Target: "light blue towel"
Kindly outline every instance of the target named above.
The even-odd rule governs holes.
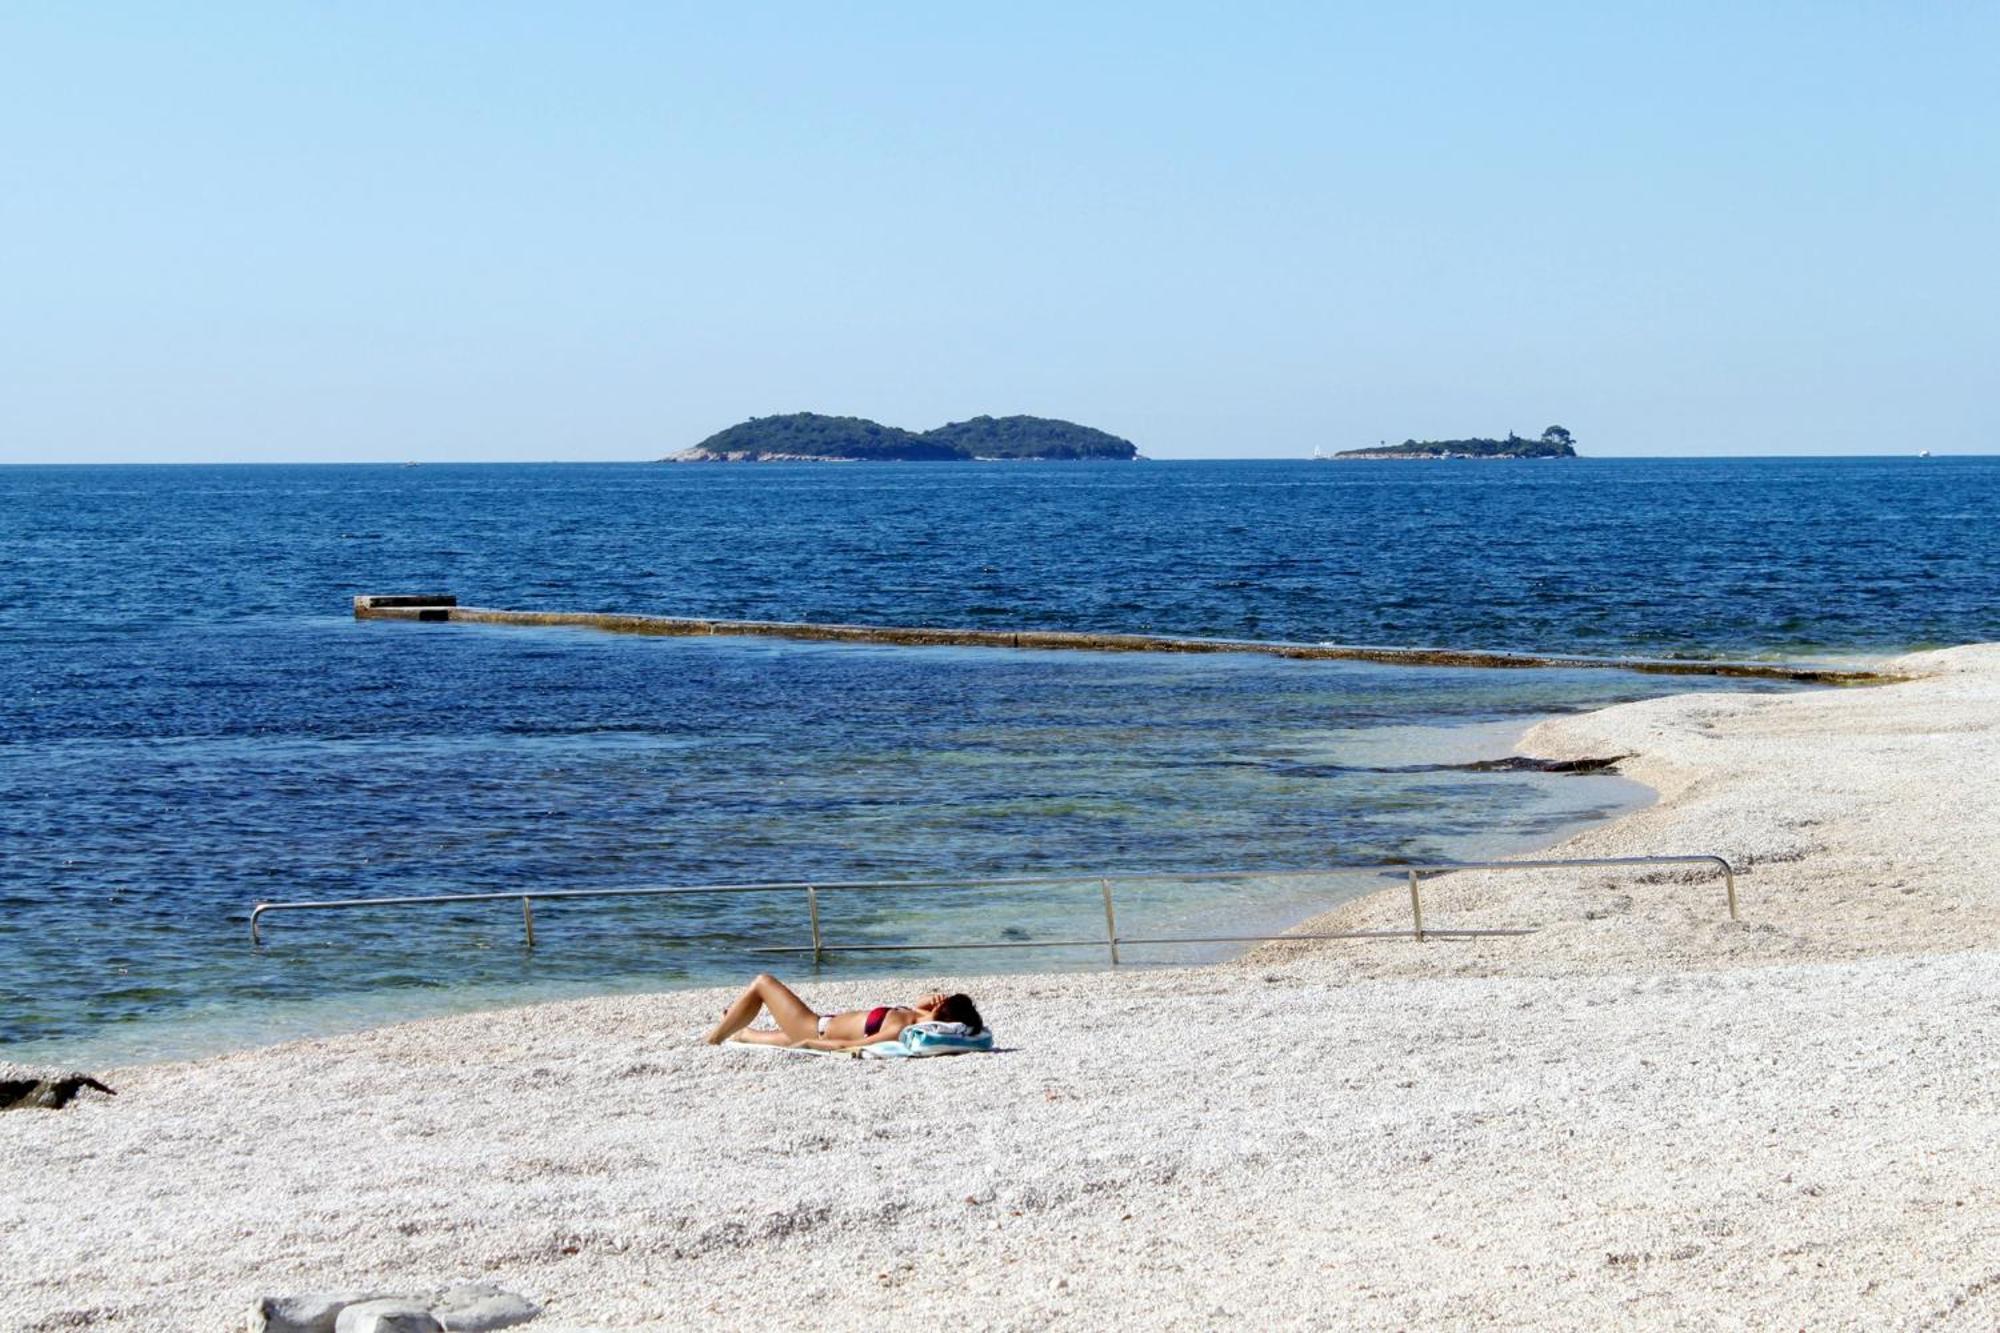
[[[895,1042],[877,1043],[859,1048],[856,1054],[865,1058],[909,1058],[989,1051],[995,1046],[991,1029],[983,1029],[974,1035],[966,1025],[958,1023],[926,1022],[907,1026]]]

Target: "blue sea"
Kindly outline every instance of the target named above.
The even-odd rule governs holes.
[[[0,1056],[83,1061],[157,1057],[536,997],[699,984],[812,964],[748,952],[805,936],[801,903],[743,898],[541,905],[532,953],[511,907],[278,917],[252,949],[246,911],[256,900],[751,881],[1259,869],[1259,881],[1162,882],[1120,891],[1124,934],[1210,934],[1276,927],[1380,881],[1289,876],[1330,864],[1519,851],[1645,798],[1624,779],[1467,771],[1539,717],[1672,691],[1792,687],[1611,671],[1394,668],[1355,663],[629,638],[582,631],[354,622],[354,593],[448,590],[466,604],[814,621],[1053,628],[1622,655],[1850,659],[2000,635],[2000,459],[760,466],[0,467]],[[832,940],[1056,939],[1102,930],[1101,906],[1082,877],[1074,889],[826,900]],[[1102,965],[1097,954],[1035,950],[981,955],[898,952],[828,958],[821,974]],[[1163,947],[1128,951],[1127,962],[1192,957]]]

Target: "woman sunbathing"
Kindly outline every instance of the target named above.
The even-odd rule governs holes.
[[[983,1029],[983,1022],[971,999],[963,994],[928,993],[909,1006],[882,1006],[821,1016],[774,976],[760,973],[705,1037],[710,1045],[733,1039],[740,1042],[836,1051],[898,1040],[905,1028],[920,1022],[952,1022],[964,1024],[974,1036]],[[766,1010],[777,1024],[776,1030],[749,1027]]]

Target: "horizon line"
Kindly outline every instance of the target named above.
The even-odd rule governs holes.
[[[666,458],[609,457],[561,459],[481,458],[354,459],[208,459],[56,461],[0,460],[0,468],[177,467],[372,467],[401,468],[427,466],[650,466],[673,462]],[[2000,458],[2000,450],[1985,452],[1949,450],[1941,452],[1847,453],[1598,454],[1578,454],[1572,459],[1349,459],[1345,462],[1610,462],[1845,459],[1866,460],[1895,459]],[[1134,459],[989,460],[1001,462],[1124,465],[1134,462],[1165,463],[1289,462],[1302,463],[1337,461],[1337,456],[1263,455],[1208,455],[1161,457],[1144,455]],[[773,462],[672,464],[702,468],[752,468],[776,466],[822,466],[850,462],[864,466],[902,465],[923,466],[946,460],[799,460]]]

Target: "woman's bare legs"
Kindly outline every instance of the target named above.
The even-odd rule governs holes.
[[[789,1043],[802,1042],[818,1035],[818,1015],[778,979],[768,974],[759,974],[728,1009],[706,1039],[709,1044],[719,1044],[748,1027],[762,1011],[768,1010]]]

